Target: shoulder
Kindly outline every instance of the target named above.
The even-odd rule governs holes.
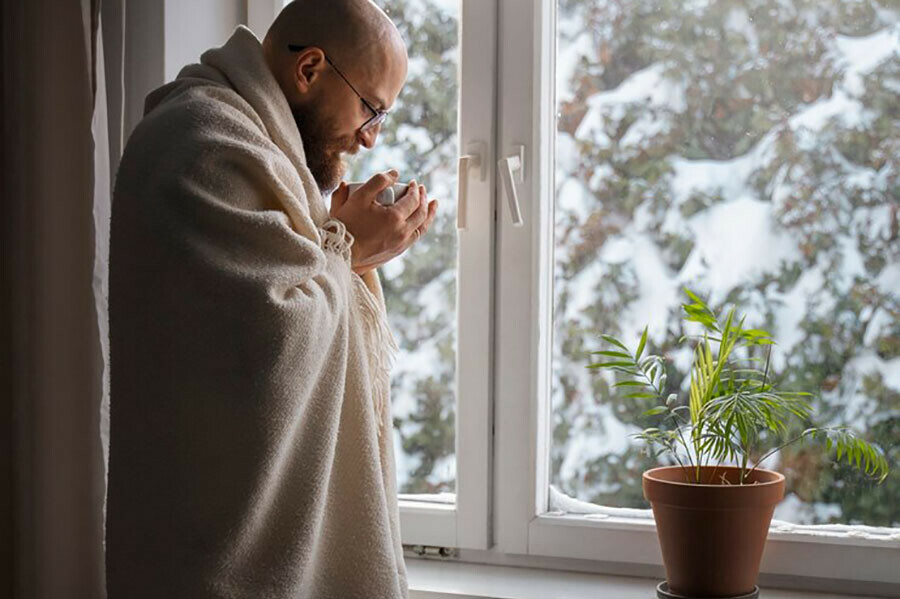
[[[204,81],[196,83],[189,79],[177,81],[170,89],[162,88],[154,93],[161,93],[165,96],[148,110],[132,136],[136,143],[192,144],[201,148],[211,141],[243,141],[268,150],[277,150],[260,118],[246,101],[235,91],[229,87]]]
[[[129,137],[122,159],[120,172],[144,181],[181,174],[200,176],[210,171],[219,176],[241,176],[240,172],[227,167],[234,164],[257,171],[267,171],[274,180],[296,175],[289,159],[272,140],[260,118],[245,100],[231,88],[206,81],[195,83],[189,80],[180,80],[158,90],[147,99],[156,101]]]

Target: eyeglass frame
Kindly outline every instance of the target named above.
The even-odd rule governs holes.
[[[330,58],[327,53],[323,49],[323,54],[327,62],[363,103],[374,115],[364,122],[359,128],[359,132],[364,132],[373,128],[383,123],[389,113],[389,111],[376,109],[372,104],[363,97],[346,77],[338,68]],[[292,52],[299,52],[309,47],[301,45],[288,44],[288,50]]]

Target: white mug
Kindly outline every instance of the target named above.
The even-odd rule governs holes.
[[[394,204],[396,200],[397,200],[405,194],[409,187],[409,183],[397,183],[381,191],[376,197],[376,201],[381,204],[387,206]],[[353,193],[357,189],[365,183],[359,182],[348,183],[349,193]]]

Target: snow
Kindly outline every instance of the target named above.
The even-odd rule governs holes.
[[[843,85],[853,94],[859,95],[864,92],[863,80],[862,75],[874,69],[883,61],[900,56],[900,24],[896,24],[892,27],[886,28],[867,36],[856,37],[837,35],[835,41],[835,45],[839,55],[838,64],[846,68]]]
[[[756,194],[746,185],[750,176],[762,164],[766,164],[770,158],[775,135],[773,131],[765,136],[748,152],[730,160],[690,160],[674,156],[671,161],[673,172],[671,183],[673,205],[677,207],[681,205],[697,192],[709,195],[719,195],[726,200],[752,196]]]
[[[819,131],[832,119],[838,118],[845,127],[852,128],[865,124],[867,115],[860,102],[841,89],[837,89],[831,96],[823,98],[809,105],[800,112],[789,119],[790,127],[795,131],[807,129],[813,132]],[[817,139],[813,136],[808,136],[806,144],[801,144],[802,147],[810,147],[809,143],[815,145]]]
[[[603,247],[597,259],[602,263],[614,263],[629,260],[634,264],[638,293],[638,297],[620,317],[622,334],[635,336],[635,347],[637,337],[645,326],[649,326],[648,333],[652,338],[661,340],[666,331],[666,326],[669,316],[669,310],[678,305],[681,293],[680,287],[664,262],[658,246],[647,236],[639,233],[632,233],[628,230],[624,235],[611,238]]]
[[[875,286],[883,293],[889,295],[896,295],[900,289],[900,262],[893,262],[885,266],[874,282]]]
[[[456,469],[457,463],[455,454],[451,453],[437,459],[433,468],[427,479],[429,483],[437,485],[444,481],[456,481]]]
[[[842,373],[841,394],[850,400],[845,402],[845,411],[841,416],[840,423],[845,424],[860,432],[865,431],[868,427],[869,423],[880,420],[890,414],[878,413],[878,406],[874,399],[864,392],[864,379],[869,376],[880,376],[883,384],[896,392],[900,393],[900,357],[884,360],[871,350],[859,354],[847,362]]]
[[[566,83],[571,80],[578,64],[582,57],[589,56],[592,51],[592,38],[589,32],[583,31],[572,40],[568,40],[566,44],[561,46],[558,52],[556,65],[557,73],[557,89],[556,93],[558,102],[565,102],[573,99],[576,92]]]
[[[396,426],[392,431],[393,451],[395,458],[395,465],[398,488],[402,488],[408,483],[411,473],[415,466],[412,462],[417,461],[411,456],[403,451],[401,432]],[[394,414],[395,418],[398,415]]]
[[[803,273],[800,278],[790,290],[781,294],[773,294],[773,303],[775,307],[777,336],[775,337],[782,351],[773,352],[773,366],[777,369],[781,368],[786,354],[804,339],[804,332],[799,326],[809,312],[808,305],[809,299],[817,296],[824,283],[824,278],[820,269],[814,268]]]
[[[820,504],[812,505],[802,502],[794,493],[789,493],[776,508],[770,527],[770,534],[781,535],[788,534],[799,540],[805,537],[813,539],[825,537],[845,541],[851,544],[855,541],[873,541],[882,546],[900,547],[900,529],[896,528],[838,524],[822,524],[810,525],[811,522],[822,522],[834,517],[840,517],[840,507],[833,504]],[[583,501],[568,495],[553,485],[549,485],[548,515],[584,515],[586,519],[597,519],[622,518],[640,521],[654,520],[652,510],[648,509],[622,508],[603,506]]]
[[[597,203],[590,191],[578,178],[566,178],[559,187],[556,196],[556,210],[570,213],[574,215],[580,222],[584,222],[596,209]]]
[[[604,129],[605,123],[610,120],[616,122],[625,116],[628,104],[639,103],[645,108],[656,107],[676,112],[683,110],[685,104],[683,88],[665,76],[665,65],[657,63],[632,74],[615,89],[594,94],[587,99],[588,110],[575,133],[576,139],[589,140],[601,147],[611,143]],[[644,123],[643,128],[649,127]]]
[[[661,118],[650,112],[645,112],[631,125],[619,141],[620,148],[633,150],[622,155],[627,156],[632,156],[636,155],[638,150],[645,148],[658,136],[667,133],[671,131],[671,121],[667,118]]]
[[[563,479],[577,478],[578,471],[591,461],[608,454],[621,454],[631,446],[631,435],[641,431],[637,427],[624,424],[614,417],[611,406],[605,404],[589,405],[573,425],[578,429],[587,432],[571,439],[566,456],[559,470],[559,477]]]
[[[765,272],[776,272],[784,262],[799,259],[799,253],[792,239],[773,225],[772,204],[744,196],[729,202],[718,204],[692,217],[688,223],[696,244],[679,276],[685,282],[700,280],[711,293],[711,301],[720,302],[729,291],[743,282],[756,279]]]
[[[725,27],[743,36],[754,54],[758,53],[759,44],[758,37],[746,9],[742,7],[735,7],[730,10],[725,21]]]
[[[855,540],[864,542],[869,541],[877,542],[881,546],[900,547],[900,528],[877,527],[862,525],[829,524],[805,525],[784,521],[774,518],[770,526],[770,534],[788,533],[795,537],[807,537],[811,539],[828,538],[847,541],[851,543]]]
[[[552,515],[575,514],[587,515],[597,519],[606,519],[612,517],[625,518],[641,520],[653,520],[652,510],[646,509],[621,508],[602,506],[579,500],[568,495],[561,491],[555,485],[549,485],[549,499],[548,512]]]
[[[415,412],[416,402],[416,395],[414,389],[415,381],[422,377],[423,375],[434,371],[436,365],[441,363],[440,356],[437,346],[438,338],[429,338],[416,346],[412,351],[401,348],[397,355],[391,374],[392,380],[392,413],[395,418],[405,419]],[[392,324],[393,331],[403,330]]]
[[[419,152],[423,152],[431,149],[434,144],[427,131],[420,127],[411,126],[405,123],[401,123],[397,128],[397,140],[402,143],[405,142],[410,144]]]
[[[778,521],[785,521],[795,524],[816,524],[829,521],[833,518],[841,518],[841,509],[839,505],[822,503],[810,504],[803,501],[793,493],[788,493],[781,502],[776,506],[773,518]]]

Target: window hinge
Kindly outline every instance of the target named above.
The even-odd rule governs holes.
[[[420,545],[403,545],[404,549],[419,557],[434,558],[454,558],[458,557],[458,549],[454,548]]]

